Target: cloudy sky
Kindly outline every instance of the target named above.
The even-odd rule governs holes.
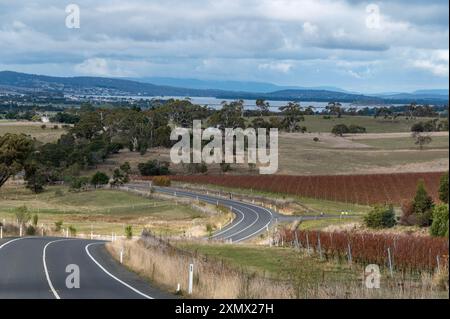
[[[338,0],[92,0],[42,0],[38,1],[20,0],[0,0],[0,69],[60,76],[86,75],[124,77],[140,77],[157,76],[225,80],[263,81],[286,85],[313,86],[334,86],[362,92],[386,92],[449,87],[449,0],[398,0],[380,1]],[[66,28],[66,6],[72,3],[80,7],[80,28]]]

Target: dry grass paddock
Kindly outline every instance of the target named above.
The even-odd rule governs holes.
[[[448,270],[444,270],[439,274],[430,274],[424,273],[417,279],[404,280],[400,282],[394,280],[385,282],[381,289],[366,289],[363,284],[361,267],[361,280],[345,280],[332,282],[322,281],[313,284],[309,283],[305,284],[300,280],[287,280],[274,279],[255,272],[249,272],[243,267],[237,267],[223,261],[209,257],[205,255],[180,249],[148,233],[136,241],[118,241],[108,244],[107,248],[113,257],[118,259],[122,248],[124,252],[124,264],[129,268],[163,289],[175,293],[178,283],[182,286],[179,294],[187,298],[259,299],[263,298],[286,299],[342,299],[397,298],[401,299],[420,298],[448,298],[448,291],[444,283],[448,278]],[[188,271],[190,263],[194,264],[194,286],[192,295],[187,295]],[[299,257],[299,268],[303,259]]]

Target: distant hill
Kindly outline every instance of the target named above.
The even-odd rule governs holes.
[[[420,90],[413,92],[413,94],[420,95],[438,95],[449,96],[449,90],[447,89],[432,89],[430,90]]]
[[[384,93],[376,95],[375,96],[382,98],[387,101],[392,101],[394,104],[397,101],[414,101],[433,104],[434,103],[439,103],[448,102],[449,98],[449,90],[443,89],[437,89],[435,90],[418,90],[411,93]]]
[[[277,85],[266,83],[248,82],[247,86],[241,82],[218,82],[211,88],[206,83],[196,79],[190,87],[151,84],[128,79],[96,77],[58,77],[28,74],[6,71],[2,71],[0,75],[0,91],[23,93],[31,93],[41,92],[82,95],[143,96],[151,96],[208,97],[215,97],[221,99],[259,99],[289,101],[307,101],[328,102],[333,101],[370,104],[397,103],[408,103],[412,102],[423,103],[448,103],[448,95],[435,95],[431,92],[425,92],[414,94],[398,94],[378,96],[372,96],[347,92],[343,90],[337,91],[332,89],[306,88],[279,89]],[[259,87],[260,91],[250,92],[244,90]],[[185,80],[180,79],[178,85],[186,85]],[[231,90],[231,88],[237,89],[239,85],[243,86],[239,91]],[[277,90],[267,92],[271,86]],[[227,90],[216,88],[229,86]],[[172,80],[165,83],[177,84]],[[161,80],[159,83],[165,82]]]
[[[65,93],[82,94],[91,95],[95,94],[102,95],[132,95],[155,96],[214,96],[220,92],[213,90],[198,90],[165,86],[161,86],[122,79],[98,77],[57,77],[27,74],[7,71],[0,72],[0,73],[0,85],[10,89],[14,88],[19,91],[57,91]]]
[[[274,84],[265,82],[243,81],[227,81],[205,80],[182,78],[156,77],[147,77],[145,78],[135,78],[130,80],[158,85],[187,88],[204,90],[209,89],[226,91],[243,92],[252,93],[256,92],[263,93],[267,93],[284,90],[323,90],[346,93],[351,93],[340,88],[328,86],[312,87],[286,86],[281,86]]]

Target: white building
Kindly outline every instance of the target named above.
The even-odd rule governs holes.
[[[41,122],[47,124],[45,123],[50,123],[50,120],[48,116],[46,115],[45,115],[41,117]]]

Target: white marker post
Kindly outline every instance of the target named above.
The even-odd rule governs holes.
[[[193,284],[194,270],[194,266],[195,265],[191,264],[189,266],[189,277],[188,290],[188,294],[191,295],[193,291]]]
[[[3,226],[0,226],[0,239],[3,239]]]
[[[123,248],[120,252],[120,263],[123,264],[123,255],[124,253]]]
[[[391,277],[393,277],[393,266],[391,252],[390,248],[388,247],[387,251],[388,255],[388,259],[390,272]]]
[[[348,262],[351,266],[352,262],[352,257],[351,246],[349,242],[348,245]]]
[[[67,226],[66,231],[66,238],[70,237],[69,236],[69,230]]]
[[[437,272],[440,273],[441,269],[440,264],[440,258],[438,254],[436,257],[437,268]]]
[[[22,237],[23,235],[23,228],[21,224],[20,226],[20,230],[19,233],[20,231],[19,237]]]

